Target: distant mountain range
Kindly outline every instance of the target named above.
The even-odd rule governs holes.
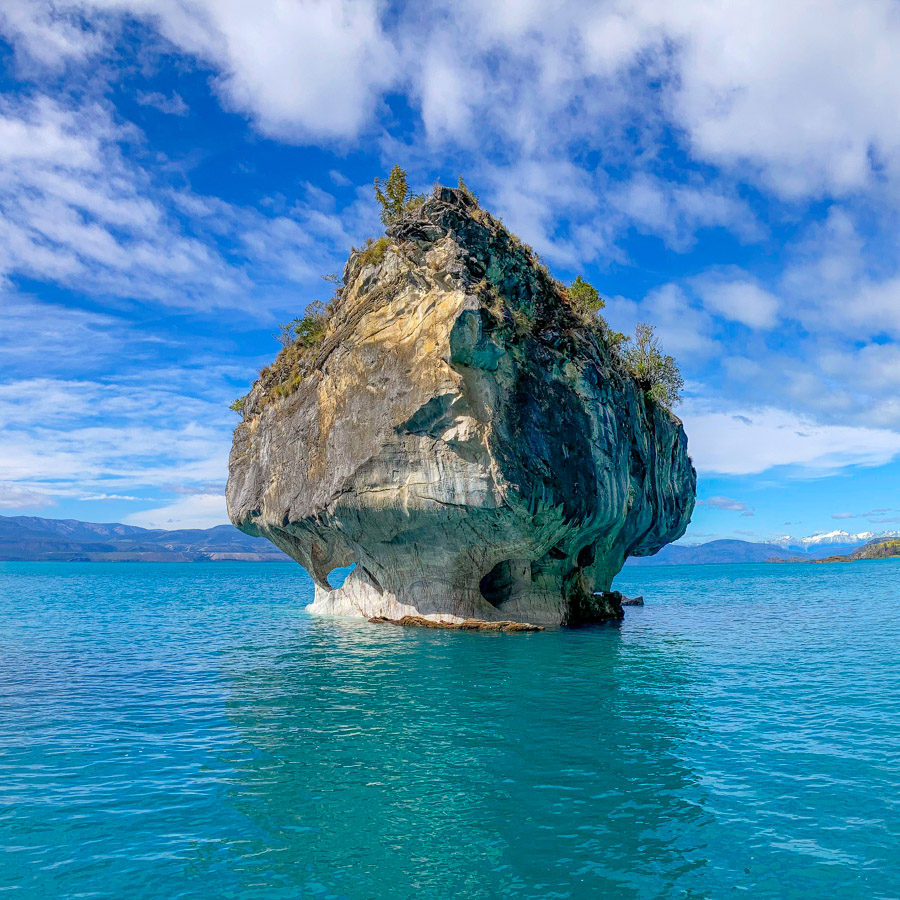
[[[208,529],[154,530],[114,523],[102,524],[27,516],[0,516],[0,561],[143,561],[152,562],[175,561],[182,562],[232,560],[257,561],[283,561],[289,559],[266,539],[247,536],[230,525],[223,525]]]
[[[0,516],[0,561],[215,561],[219,560],[284,561],[289,559],[266,539],[250,537],[228,524],[208,529],[156,530],[115,523],[102,524],[27,516]],[[900,532],[850,534],[842,530],[799,538],[787,536],[770,542],[753,542],[738,540],[717,540],[695,545],[669,544],[652,557],[630,558],[625,565],[638,566],[732,563],[751,563],[793,559],[814,560],[850,553],[870,542],[900,537]]]
[[[794,559],[815,560],[835,555],[852,553],[855,549],[876,539],[887,539],[900,536],[900,532],[884,532],[879,534],[868,532],[852,534],[842,530],[805,537],[786,536],[770,542],[753,542],[738,540],[717,540],[695,545],[669,544],[652,557],[631,557],[625,565],[649,566],[728,563],[747,563]]]

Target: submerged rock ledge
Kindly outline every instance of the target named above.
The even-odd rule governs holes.
[[[628,555],[650,555],[683,534],[693,510],[696,478],[681,421],[646,395],[595,330],[578,317],[555,282],[527,249],[464,192],[440,187],[421,207],[390,227],[377,252],[351,254],[327,335],[300,376],[275,391],[261,378],[246,399],[230,457],[227,499],[231,521],[247,534],[264,536],[304,566],[315,581],[314,612],[400,620],[411,615],[454,624],[474,619],[560,626],[622,618],[621,605],[608,590]],[[329,572],[357,564],[340,589],[329,585]]]
[[[543,626],[527,623],[512,621],[490,621],[478,619],[467,619],[460,622],[454,622],[430,619],[419,616],[405,616],[399,619],[392,619],[384,617],[375,617],[368,619],[371,624],[389,624],[397,626],[414,627],[449,630],[492,631],[513,632],[536,632],[545,630]]]

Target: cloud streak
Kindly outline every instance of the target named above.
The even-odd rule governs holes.
[[[168,372],[149,372],[124,383],[42,378],[1,384],[0,394],[0,481],[8,485],[4,495],[32,500],[34,505],[49,505],[55,496],[91,499],[133,498],[136,489],[166,492],[170,484],[206,486],[211,482],[224,482],[233,416],[226,408],[229,388],[216,371],[192,371],[193,382],[202,387],[202,396],[180,392]]]
[[[779,409],[767,408],[735,411],[712,411],[696,407],[689,407],[681,412],[689,438],[689,450],[699,472],[731,475],[758,474],[774,468],[792,467],[808,475],[824,476],[846,467],[885,465],[900,456],[900,433],[885,429],[818,424]]]

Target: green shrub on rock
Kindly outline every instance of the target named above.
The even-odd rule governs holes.
[[[371,238],[367,239],[365,246],[361,249],[358,264],[360,268],[371,265],[376,265],[381,262],[387,249],[390,245],[389,237],[383,236],[376,240]]]
[[[460,176],[455,191],[435,186],[434,200],[452,203],[481,226],[479,241],[495,241],[504,248],[503,256],[512,272],[526,271],[526,280],[536,277],[537,293],[545,292],[551,300],[544,305],[542,315],[515,293],[504,299],[486,276],[475,288],[477,294],[485,296],[498,322],[506,318],[519,338],[527,337],[540,330],[556,336],[555,340],[578,346],[578,333],[607,349],[606,362],[623,375],[633,377],[648,399],[668,409],[680,402],[684,382],[674,358],[662,352],[653,327],[639,322],[633,339],[612,330],[600,312],[607,306],[597,289],[580,274],[568,285],[554,278],[535,252],[478,205],[478,199]],[[334,332],[333,315],[347,304],[342,292],[355,287],[355,276],[362,268],[380,265],[393,240],[385,234],[377,239],[369,238],[361,249],[354,248],[346,274],[346,287],[337,275],[322,276],[337,287],[331,303],[314,302],[307,307],[305,315],[280,325],[276,337],[283,346],[274,362],[260,373],[259,390],[235,401],[230,408],[243,413],[246,399],[253,398],[247,409],[251,417],[273,399],[290,395],[322,357],[317,348]],[[387,179],[374,178],[375,195],[381,207],[381,220],[389,227],[424,204],[424,197],[411,193],[405,171],[396,164]],[[393,246],[400,262],[407,257],[402,242]]]
[[[666,408],[670,408],[680,402],[684,382],[674,358],[661,352],[654,327],[645,323],[638,323],[633,340],[629,340],[621,352],[622,357],[638,384],[653,400]]]

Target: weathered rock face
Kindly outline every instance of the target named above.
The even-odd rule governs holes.
[[[420,209],[389,229],[390,246],[376,264],[363,265],[358,252],[347,262],[343,288],[328,336],[311,359],[301,384],[285,397],[274,397],[258,382],[245,403],[244,420],[235,433],[227,492],[230,518],[245,533],[265,536],[308,569],[316,584],[313,612],[397,619],[410,615],[451,622],[471,618],[569,625],[621,617],[621,608],[607,591],[628,555],[649,555],[683,534],[693,509],[696,478],[680,421],[646,397],[595,332],[584,326],[528,251],[464,193],[439,187]],[[328,573],[356,562],[357,566],[339,590],[330,588]]]

